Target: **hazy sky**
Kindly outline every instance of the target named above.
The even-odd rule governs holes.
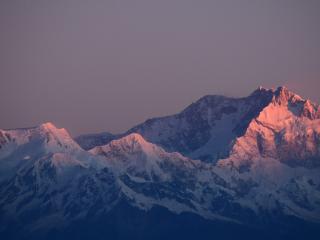
[[[229,96],[245,96],[260,85],[267,87],[285,85],[305,97],[320,102],[320,0],[314,0],[167,0],[59,0],[0,0],[0,128],[11,128],[32,126],[47,121],[53,121],[57,126],[67,128],[74,136],[83,133],[104,131],[121,132],[148,118],[176,113],[205,94],[225,94]]]

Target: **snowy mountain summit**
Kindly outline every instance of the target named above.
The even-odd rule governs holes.
[[[79,239],[87,239],[93,236],[100,240],[105,236],[115,239],[146,239],[168,236],[182,236],[186,239],[193,239],[192,230],[195,226],[202,239],[218,234],[223,239],[239,236],[253,239],[263,236],[267,238],[280,239],[291,237],[318,238],[317,231],[320,225],[320,109],[318,105],[291,92],[284,87],[265,89],[260,87],[247,97],[235,98],[212,95],[203,97],[176,115],[150,119],[121,134],[114,135],[107,133],[84,135],[74,140],[65,129],[59,129],[49,122],[32,128],[6,130],[0,130],[0,232],[9,239],[67,239],[75,236]],[[182,232],[179,226],[184,226]]]
[[[168,151],[177,151],[193,159],[200,159],[207,162],[216,162],[220,159],[227,158],[230,154],[263,155],[276,155],[283,160],[319,157],[319,127],[320,111],[319,106],[291,92],[283,86],[276,89],[265,89],[260,87],[247,97],[241,98],[231,98],[213,95],[203,97],[176,115],[166,117],[150,119],[129,130],[128,132],[138,132],[149,141],[159,145]],[[317,164],[316,159],[307,164]],[[295,152],[290,151],[289,148]]]

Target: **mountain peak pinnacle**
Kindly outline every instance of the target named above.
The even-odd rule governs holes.
[[[57,127],[51,122],[44,122],[46,123],[42,123],[40,126],[41,128],[48,129],[57,129]]]
[[[298,101],[303,101],[303,99],[298,95],[292,92],[284,86],[279,86],[274,92],[274,97],[276,102],[280,104],[283,103],[287,103],[289,101],[295,102]]]
[[[38,127],[41,129],[46,132],[49,132],[57,134],[61,134],[66,136],[70,136],[69,135],[68,131],[64,128],[59,128],[55,126],[52,122],[46,122],[42,124]]]
[[[128,143],[135,143],[139,145],[147,145],[148,143],[140,134],[136,133],[132,133],[118,140],[119,141],[125,143],[123,142]]]
[[[275,93],[280,94],[286,94],[290,93],[290,92],[287,87],[283,86],[279,86],[276,90]]]

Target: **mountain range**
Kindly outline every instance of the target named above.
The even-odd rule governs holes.
[[[7,239],[118,239],[195,239],[235,239],[320,239],[320,107],[283,87],[268,90],[260,87],[247,97],[235,98],[213,95],[205,96],[175,115],[150,119],[120,134],[105,133],[84,135],[73,139],[65,129],[59,129],[50,122],[32,128],[0,130],[0,233]]]

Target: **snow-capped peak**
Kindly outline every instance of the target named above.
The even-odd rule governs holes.
[[[275,101],[280,104],[288,104],[288,102],[300,102],[305,100],[298,95],[288,90],[285,86],[280,86],[282,87],[278,87],[274,92],[274,101]]]
[[[146,141],[140,134],[136,133],[132,133],[122,138],[123,141],[132,141],[142,143],[142,144],[147,143]]]
[[[42,148],[49,152],[59,152],[62,150],[64,151],[79,150],[81,149],[79,145],[75,142],[67,131],[63,128],[59,129],[51,122],[47,122],[39,125],[35,127],[5,130],[0,130],[0,140],[1,148],[5,148],[8,154],[15,149],[26,144],[34,144],[38,149]]]
[[[42,124],[38,127],[40,131],[47,133],[49,133],[57,137],[58,138],[64,139],[68,139],[71,138],[70,134],[68,132],[65,128],[58,128],[51,122],[47,122]]]
[[[308,99],[303,98],[297,94],[290,91],[285,87],[279,87],[275,92],[274,90],[274,95],[272,103],[273,103],[277,105],[284,106],[286,107],[297,116],[301,117],[305,117],[311,120],[318,119],[320,118],[320,110],[319,105],[312,102]]]
[[[275,89],[268,89],[260,87],[252,93],[249,97],[254,97],[259,98],[268,95],[272,97],[269,100],[269,104],[272,104],[278,106],[287,108],[298,116],[302,117],[306,117],[310,119],[316,119],[320,118],[320,109],[318,105],[312,102],[308,99],[303,98],[297,94],[291,91],[285,86],[281,86]],[[266,107],[269,105],[267,103]]]
[[[40,135],[46,139],[46,144],[52,147],[61,147],[73,149],[80,149],[80,146],[75,142],[66,129],[62,128],[57,128],[52,122],[48,122],[40,125],[37,129],[39,129]]]
[[[120,151],[126,152],[127,153],[131,153],[140,151],[152,155],[156,148],[157,149],[161,149],[157,146],[153,144],[146,141],[140,134],[136,133],[132,133],[128,135],[121,138],[120,139],[111,141],[109,144],[103,146],[99,146],[92,149],[90,152],[96,154],[100,154],[103,152],[108,152],[112,149],[117,149]]]
[[[109,144],[103,146],[99,146],[92,149],[89,152],[97,156],[101,156],[105,159],[106,165],[116,169],[116,171],[121,173],[126,172],[131,175],[148,180],[152,179],[157,176],[158,179],[165,179],[167,175],[162,168],[168,161],[172,164],[190,164],[190,160],[176,152],[172,153],[168,153],[162,148],[154,144],[147,142],[140,134],[132,133],[120,139],[111,141]]]
[[[295,93],[290,91],[287,87],[283,86],[280,86],[275,89],[273,88],[270,89],[259,86],[256,90],[251,93],[249,97],[252,96],[260,97],[267,94],[273,97],[269,100],[271,101],[271,100],[278,103],[279,104],[286,104],[291,101],[303,101],[305,100]]]
[[[47,122],[40,124],[40,128],[41,127],[45,129],[55,130],[58,128],[51,122]]]
[[[309,100],[305,100],[298,95],[290,91],[284,87],[280,87],[274,91],[272,100],[267,106],[263,108],[259,115],[251,120],[244,134],[236,139],[230,154],[239,160],[251,158],[270,157],[274,158],[286,163],[291,166],[299,166],[312,167],[320,165],[318,160],[320,155],[319,140],[320,133],[319,124],[319,107]]]

